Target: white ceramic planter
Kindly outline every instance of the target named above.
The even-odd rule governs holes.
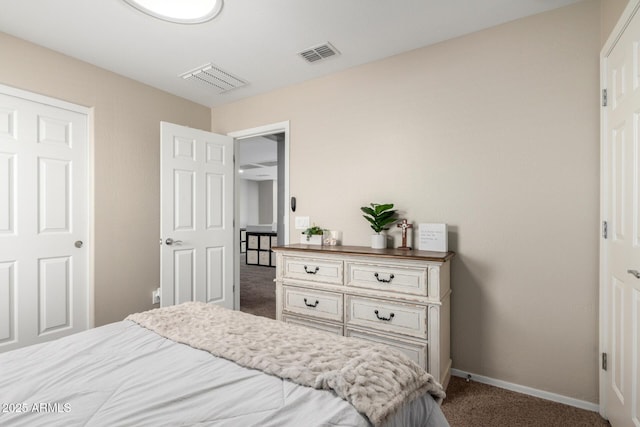
[[[375,234],[371,235],[371,247],[374,249],[382,249],[386,248],[386,235],[382,234]]]
[[[314,235],[310,236],[309,240],[307,240],[307,235],[305,234],[301,234],[300,242],[301,244],[312,245],[322,245],[323,243],[323,236],[321,235]]]

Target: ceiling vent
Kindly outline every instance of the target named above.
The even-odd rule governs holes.
[[[340,54],[339,51],[328,42],[327,43],[307,49],[298,54],[305,60],[310,63],[314,63]]]
[[[239,168],[244,170],[248,170],[257,168],[261,168],[277,166],[279,162],[275,161],[263,161],[265,162],[255,163],[250,163],[241,165]]]
[[[222,93],[247,85],[247,82],[216,66],[211,64],[207,64],[178,76],[182,78],[186,81],[194,81],[199,83],[203,83],[215,89],[220,93]]]
[[[260,168],[263,167],[258,164],[244,164],[239,166],[239,169],[246,170],[254,169],[256,168]]]

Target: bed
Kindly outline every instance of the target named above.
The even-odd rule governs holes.
[[[369,362],[346,366],[362,354],[369,360],[376,354],[394,370],[400,365],[395,358],[404,357],[381,346],[352,338],[334,337],[328,334],[202,303],[188,303],[131,315],[125,320],[49,342],[0,354],[0,426],[275,426],[413,426],[436,427],[448,425],[438,404],[444,396],[442,389],[425,373],[408,368],[413,376],[403,383],[404,371],[394,371],[391,379],[367,367],[369,375],[354,375]],[[388,401],[397,400],[388,412],[379,412],[388,402],[380,403],[379,397]],[[336,348],[349,348],[346,359],[328,354],[342,352]],[[369,385],[373,376],[382,388],[381,395]]]

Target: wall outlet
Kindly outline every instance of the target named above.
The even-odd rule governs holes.
[[[155,304],[159,304],[160,302],[160,288],[157,288],[156,290],[152,292],[152,303]]]
[[[295,228],[297,229],[301,229],[303,230],[309,228],[309,226],[310,220],[308,216],[296,216],[295,219]]]

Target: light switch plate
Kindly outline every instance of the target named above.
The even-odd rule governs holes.
[[[298,229],[304,229],[302,230],[309,228],[309,226],[310,220],[308,216],[296,216],[295,219],[295,228]]]

